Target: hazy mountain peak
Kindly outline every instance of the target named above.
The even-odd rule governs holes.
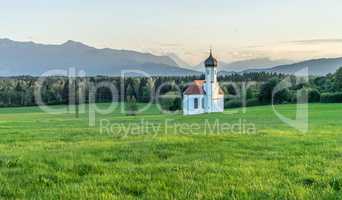
[[[7,38],[0,38],[0,42],[3,43],[13,42],[13,41]]]
[[[222,70],[228,71],[232,71],[239,72],[249,69],[259,69],[270,68],[276,66],[288,64],[292,63],[295,61],[288,60],[282,59],[284,60],[273,60],[269,58],[265,57],[261,57],[263,58],[257,58],[245,60],[237,61],[231,63],[227,63],[221,62],[220,64],[222,68]]]
[[[69,40],[65,42],[66,43],[61,44],[61,46],[69,48],[93,48],[80,42],[75,41],[71,40]]]
[[[143,71],[149,74],[166,76],[170,75],[177,76],[192,75],[197,72],[180,68],[169,56],[157,56],[152,54],[126,50],[104,49],[98,49],[76,41],[71,40],[59,45],[41,44],[30,42],[19,42],[8,39],[0,39],[0,76],[27,75],[37,76],[51,69],[67,69],[70,67],[75,67],[86,72],[87,75],[120,75],[122,70],[138,70]]]
[[[268,72],[286,74],[294,74],[297,72],[306,68],[308,69],[309,75],[313,75],[318,76],[325,75],[329,73],[335,73],[338,68],[342,67],[342,58],[318,58],[320,59],[316,59],[308,60],[292,64],[282,65],[276,66],[276,67],[260,69],[252,69],[243,71],[244,73],[253,72]]]
[[[170,57],[178,66],[186,68],[189,68],[190,66],[189,64],[180,58],[177,54],[173,53],[169,53],[164,56],[166,56]]]
[[[12,40],[7,38],[3,38],[1,39],[0,37],[0,44],[5,45],[14,45],[18,43],[18,42]],[[24,42],[20,42],[22,45],[27,44],[36,44],[31,41],[26,41]]]

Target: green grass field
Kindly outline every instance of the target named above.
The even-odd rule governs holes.
[[[106,115],[96,115],[96,127],[88,127],[88,113],[82,114],[78,120],[71,114],[54,115],[41,112],[37,107],[19,108],[4,108],[0,110],[0,199],[342,199],[342,104],[310,104],[309,109],[310,128],[308,133],[302,134],[279,120],[269,106],[248,108],[246,113],[237,110],[229,110],[224,114],[215,114],[187,117],[180,115],[161,114],[153,107],[136,116],[127,116],[118,112]],[[215,134],[204,134],[206,121],[212,125],[218,120],[222,123],[239,123],[240,119],[255,124],[256,134],[237,134],[222,131]],[[126,125],[141,123],[142,119],[152,124],[162,126],[154,132],[147,130],[140,136],[136,129],[129,129],[124,135],[118,126],[113,126],[111,134],[99,128],[100,120],[105,119],[109,122]],[[295,116],[295,105],[283,105],[277,107],[280,112],[288,116]],[[192,123],[201,125],[190,134],[186,130],[179,131],[179,124],[187,125]],[[164,121],[168,120],[167,127]]]

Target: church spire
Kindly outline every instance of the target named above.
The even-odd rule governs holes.
[[[209,57],[205,60],[205,67],[217,67],[218,63],[218,61],[213,57],[212,52],[212,48],[210,48],[210,53]]]

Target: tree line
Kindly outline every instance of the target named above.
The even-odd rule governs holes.
[[[71,77],[45,77],[42,82],[40,78],[27,76],[3,78],[0,79],[0,107],[23,106],[32,106],[37,105],[37,95],[42,102],[49,105],[53,105],[74,103],[72,96],[82,97],[82,102],[86,103],[90,102],[92,96],[94,102],[131,101],[144,103],[149,102],[160,102],[165,109],[176,110],[181,109],[181,94],[192,81],[198,79],[204,79],[203,75],[201,76],[173,77],[130,77],[126,78],[101,76],[95,77],[69,78]],[[296,101],[298,97],[298,91],[302,90],[306,90],[308,94],[308,101],[313,102],[342,102],[342,67],[336,73],[323,76],[310,76],[307,81],[298,84],[296,81],[297,77],[289,75],[261,72],[238,74],[233,74],[217,77],[226,96],[225,101],[225,108],[242,106],[241,97],[246,99],[245,105],[248,106],[265,104],[276,103],[291,103]],[[272,92],[285,78],[292,82],[291,86],[283,89],[274,94]]]

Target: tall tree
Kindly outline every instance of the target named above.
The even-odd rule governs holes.
[[[336,91],[337,91],[341,92],[342,90],[342,67],[341,67],[336,71],[335,76],[335,87]]]

